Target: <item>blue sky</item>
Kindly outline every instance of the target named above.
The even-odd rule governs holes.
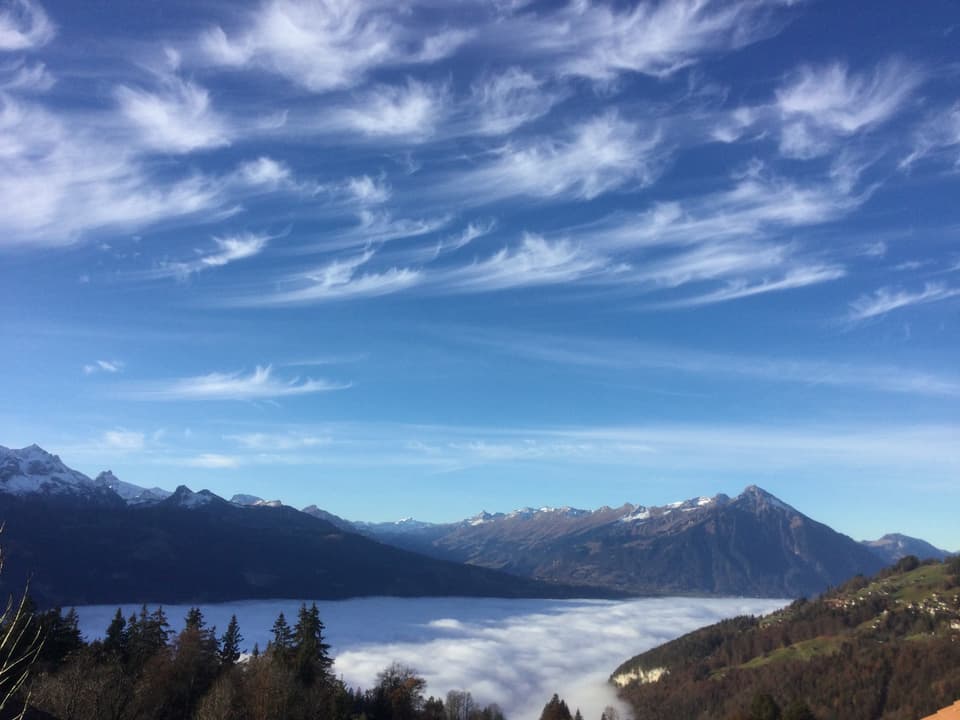
[[[130,483],[248,493],[321,507],[350,518],[448,520],[526,505],[656,504],[759,484],[811,515],[859,539],[897,530],[960,549],[956,509],[960,503],[960,203],[960,12],[955,3],[735,1],[679,0],[672,3],[272,0],[257,3],[137,2],[105,4],[16,0],[0,4],[0,248],[2,322],[0,445],[39,443],[89,475],[109,467]]]

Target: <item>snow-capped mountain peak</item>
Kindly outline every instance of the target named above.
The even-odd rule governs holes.
[[[755,485],[750,485],[744,489],[744,491],[734,499],[734,502],[742,504],[748,504],[758,509],[774,509],[791,513],[798,513],[795,509],[782,501],[770,493]]]
[[[51,454],[34,444],[21,449],[13,449],[0,446],[0,492],[16,495],[22,495],[39,493],[48,494],[89,494],[97,491],[98,485],[87,476],[66,466],[57,455]]]

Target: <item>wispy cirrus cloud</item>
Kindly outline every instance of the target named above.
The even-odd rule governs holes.
[[[270,187],[274,188],[282,186],[291,181],[292,175],[290,168],[284,163],[267,156],[260,156],[254,160],[245,162],[239,166],[235,174],[236,179],[244,184],[256,187]]]
[[[239,400],[267,400],[326,392],[349,388],[349,383],[339,383],[321,379],[301,378],[281,379],[275,376],[271,366],[257,366],[252,373],[233,372],[229,373],[216,372],[205,375],[176,379],[164,382],[154,382],[128,386],[121,392],[124,397],[137,400],[172,401]]]
[[[84,365],[83,370],[84,374],[90,375],[102,372],[113,374],[119,373],[123,370],[125,365],[122,361],[114,360],[98,360],[94,362]]]
[[[409,79],[405,84],[392,86],[380,85],[366,91],[347,106],[327,113],[321,125],[332,130],[345,130],[372,137],[399,138],[414,141],[425,140],[434,134],[436,128],[443,120],[449,105],[448,91],[444,85],[432,85]]]
[[[807,263],[800,262],[793,266],[788,266],[772,277],[766,276],[753,281],[741,278],[726,282],[722,287],[701,294],[655,303],[653,307],[666,309],[671,308],[690,308],[730,301],[769,293],[802,288],[840,279],[847,274],[844,266]],[[743,272],[743,268],[738,268],[737,272]]]
[[[589,200],[629,184],[643,186],[652,182],[661,171],[667,157],[657,128],[641,128],[612,111],[576,125],[558,137],[547,137],[521,143],[511,142],[497,149],[495,159],[473,170],[468,170],[445,183],[446,189],[472,203],[489,202],[517,197],[548,198],[565,198]],[[437,188],[442,195],[444,188]]]
[[[306,243],[300,246],[299,251],[304,254],[350,249],[374,247],[400,240],[410,240],[431,235],[447,227],[453,219],[451,215],[440,215],[429,217],[396,217],[387,209],[370,207],[363,207],[356,212],[357,223],[347,228],[329,233],[322,241]],[[381,190],[376,186],[367,187],[365,182],[360,187],[340,186],[335,191],[346,194],[356,201],[355,191],[370,192],[369,197],[372,201]],[[370,201],[370,206],[378,203]]]
[[[560,88],[546,89],[544,81],[527,71],[516,67],[511,67],[501,72],[488,74],[474,82],[464,107],[471,117],[466,123],[468,130],[479,135],[494,136],[507,134],[549,113],[553,106],[565,98],[570,93]]]
[[[273,236],[262,233],[244,232],[230,235],[212,237],[213,247],[207,250],[197,250],[197,258],[185,261],[163,261],[157,268],[137,274],[142,277],[155,278],[173,277],[184,280],[197,273],[216,268],[222,267],[234,262],[251,258],[259,254],[265,249]]]
[[[73,244],[98,232],[133,230],[164,222],[193,219],[208,223],[243,211],[238,200],[267,192],[280,191],[303,192],[311,189],[293,181],[288,167],[266,155],[241,164],[236,170],[222,174],[202,173],[191,167],[160,168],[148,157],[154,151],[144,139],[131,140],[129,132],[112,121],[73,117],[68,113],[53,112],[42,105],[6,93],[0,99],[0,202],[7,203],[8,210],[0,218],[0,244],[58,246]],[[170,151],[192,147],[188,128],[186,136],[173,135],[156,140]]]
[[[53,39],[57,29],[41,5],[33,0],[9,0],[0,11],[0,50],[5,51],[27,50],[45,45]]]
[[[247,450],[266,452],[273,452],[306,449],[320,447],[328,445],[333,441],[329,435],[320,436],[313,434],[291,433],[273,433],[255,432],[248,433],[225,435],[224,439],[235,443]]]
[[[362,205],[375,205],[384,203],[390,199],[392,191],[390,186],[383,177],[377,178],[366,175],[349,178],[345,184],[345,189],[349,196]]]
[[[471,221],[461,232],[442,241],[435,249],[434,254],[437,255],[443,252],[451,252],[462,249],[474,241],[491,233],[496,227],[496,223],[493,219],[484,221]]]
[[[735,180],[732,188],[720,190],[682,201],[662,201],[643,213],[633,215],[621,214],[612,216],[585,229],[604,248],[634,248],[673,245],[677,246],[769,236],[791,229],[823,224],[842,218],[858,208],[869,196],[869,190],[859,191],[841,174],[837,173],[827,178],[802,181],[770,174],[760,165]]]
[[[210,61],[227,67],[255,68],[281,75],[294,84],[313,92],[323,92],[356,86],[371,72],[380,67],[434,62],[453,53],[472,33],[465,29],[442,29],[426,33],[411,26],[411,18],[390,5],[366,0],[267,0],[239,21],[237,30],[228,31],[217,25],[204,33],[200,41],[201,49]]]
[[[203,453],[199,455],[173,459],[169,462],[185,467],[208,469],[232,469],[240,467],[242,463],[239,458],[227,455],[216,453]]]
[[[220,147],[230,143],[228,123],[212,107],[208,91],[193,82],[169,74],[161,77],[160,87],[155,92],[122,85],[115,90],[120,112],[137,132],[139,140],[145,147],[155,151],[174,153],[189,153],[197,150]]]
[[[793,383],[814,387],[836,388],[948,398],[960,397],[960,376],[924,371],[905,366],[887,365],[861,359],[847,362],[806,358],[707,352],[696,348],[663,346],[651,343],[613,338],[560,336],[541,333],[526,334],[508,330],[457,330],[450,333],[453,338],[511,356],[559,365],[596,370],[603,382],[608,382],[610,371],[634,373],[638,370],[654,370],[673,374],[737,378],[781,384]]]
[[[226,180],[193,172],[160,179],[123,143],[114,143],[111,135],[88,125],[72,126],[69,120],[38,105],[7,96],[0,98],[0,130],[5,138],[0,143],[0,200],[8,209],[0,219],[0,244],[57,246],[74,243],[87,232],[100,229],[136,228],[161,221],[205,213],[229,212]]]
[[[122,429],[116,429],[104,432],[102,439],[102,444],[113,451],[133,452],[144,449],[146,442],[146,436],[143,432],[133,431]]]
[[[913,133],[911,152],[899,163],[902,168],[908,168],[921,159],[933,156],[948,155],[952,161],[954,166],[960,166],[960,106],[960,102],[948,108],[939,110],[930,114]]]
[[[228,305],[251,306],[272,306],[319,303],[392,294],[414,289],[427,293],[450,295],[493,292],[515,288],[523,288],[579,282],[605,282],[625,271],[624,267],[569,241],[549,241],[538,235],[525,234],[517,245],[505,247],[471,263],[460,263],[437,266],[412,267],[392,266],[379,270],[361,270],[375,258],[375,250],[366,250],[363,254],[343,259],[337,259],[310,271],[296,273],[281,279],[275,292],[256,292],[226,301]],[[437,258],[438,252],[423,253],[430,261]]]
[[[665,78],[711,54],[736,49],[770,36],[782,27],[783,19],[776,11],[792,4],[788,1],[743,0],[723,3],[709,0],[678,0],[674,2],[640,2],[624,9],[597,2],[573,2],[552,13],[530,14],[519,17],[502,31],[515,43],[513,51],[547,58],[556,72],[608,83],[625,73],[636,73]]]
[[[889,287],[881,288],[870,294],[863,295],[850,303],[847,319],[853,322],[860,321],[882,316],[899,309],[942,301],[960,296],[960,288],[954,288],[942,283],[929,282],[924,285],[923,289],[918,291],[900,290]]]
[[[516,247],[505,247],[487,257],[469,264],[438,270],[426,280],[430,285],[443,291],[454,293],[473,293],[575,282],[589,279],[596,281],[625,270],[608,259],[570,241],[560,240],[551,242],[538,235],[526,233]]]
[[[22,58],[17,60],[0,64],[0,90],[18,92],[42,93],[51,89],[56,83],[56,79],[49,71],[43,62],[29,62]]]
[[[280,281],[276,290],[272,292],[259,292],[228,300],[226,304],[237,306],[275,306],[309,304],[386,295],[405,290],[421,282],[423,274],[419,270],[402,267],[391,267],[381,271],[365,271],[361,270],[375,255],[374,251],[368,250],[361,254],[347,258],[336,259],[314,269],[289,275]]]
[[[871,72],[852,72],[845,64],[837,62],[821,66],[802,66],[776,94],[776,105],[782,116],[780,147],[782,153],[789,157],[808,158],[825,154],[835,147],[837,140],[878,125],[888,120],[902,108],[924,78],[917,68],[902,60],[892,59],[879,64]]]

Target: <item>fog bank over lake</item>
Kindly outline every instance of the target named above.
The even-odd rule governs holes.
[[[536,720],[544,704],[555,691],[566,699],[572,710],[579,706],[586,720],[598,720],[604,706],[614,702],[614,694],[605,681],[622,661],[655,645],[721,619],[744,614],[764,614],[786,604],[787,600],[742,598],[639,598],[627,601],[490,599],[484,598],[368,598],[317,602],[336,661],[334,670],[351,686],[372,687],[377,673],[394,660],[415,668],[428,682],[427,693],[442,697],[451,689],[468,689],[479,703],[498,702],[510,720]],[[201,606],[207,622],[222,632],[233,613],[237,615],[247,652],[256,644],[263,650],[271,638],[270,629],[281,610],[293,626],[301,600],[256,600]],[[101,638],[118,606],[78,607],[81,630],[88,639]],[[189,605],[168,605],[164,608],[174,630],[181,630]],[[122,605],[125,617],[139,610],[140,606]]]

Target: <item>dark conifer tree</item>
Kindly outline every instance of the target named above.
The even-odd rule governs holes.
[[[323,632],[326,628],[320,619],[317,606],[314,602],[309,609],[303,603],[298,614],[298,620],[293,631],[293,647],[297,676],[303,684],[309,686],[320,680],[326,679],[329,675],[333,661],[329,654],[329,645],[324,642]]]
[[[127,624],[119,607],[114,617],[107,629],[104,638],[102,647],[105,654],[123,661],[126,659],[128,652],[128,635]]]
[[[204,627],[205,622],[201,610],[195,607],[189,608],[189,610],[185,619],[185,628],[192,628],[200,630]]]
[[[232,615],[226,630],[221,639],[220,658],[221,664],[225,667],[230,667],[234,665],[241,656],[240,644],[243,640],[239,627],[236,615]]]
[[[273,639],[268,648],[274,659],[284,663],[288,661],[293,647],[293,633],[287,621],[283,612],[280,612],[272,628]]]
[[[85,646],[79,628],[79,620],[76,612],[73,608],[63,615],[60,608],[56,608],[34,616],[39,624],[44,640],[38,660],[49,670],[59,667],[71,655],[80,651]]]

